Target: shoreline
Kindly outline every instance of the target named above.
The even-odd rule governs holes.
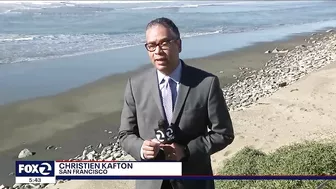
[[[1,98],[0,105],[11,104],[19,101],[30,100],[37,98],[57,95],[99,80],[105,77],[116,74],[126,74],[144,66],[150,64],[146,52],[142,46],[134,46],[127,48],[123,48],[110,51],[104,51],[97,53],[90,53],[77,56],[73,56],[54,59],[49,59],[23,63],[2,65],[0,71],[0,88],[4,87],[5,90],[0,93]],[[312,26],[306,24],[288,27],[281,27],[273,29],[260,30],[238,33],[216,34],[192,37],[183,39],[183,45],[184,49],[181,54],[181,58],[195,60],[214,56],[228,52],[236,51],[260,44],[285,41],[293,37],[324,30],[331,29],[332,22],[318,23]],[[204,44],[207,44],[206,48],[198,48]]]
[[[181,58],[191,64],[214,73],[220,77],[221,77],[215,67],[209,69],[209,66],[204,66],[202,61],[207,61],[208,59],[214,61],[220,59],[224,56],[229,56],[235,58],[234,54],[239,54],[243,51],[246,52],[250,52],[254,47],[263,46],[267,49],[267,47],[273,48],[278,46],[272,44],[279,44],[288,42],[292,40],[304,40],[305,37],[310,35],[314,33],[319,33],[334,28],[330,27],[326,27],[321,29],[315,30],[311,32],[304,32],[294,33],[273,41],[268,41],[254,42],[245,46],[241,47],[210,54],[205,56],[190,58]],[[130,70],[126,71],[122,71],[115,73],[109,74],[90,81],[78,86],[70,88],[64,91],[54,93],[50,95],[30,97],[30,98],[13,101],[7,102],[9,103],[0,104],[0,108],[4,106],[8,106],[27,102],[34,100],[46,98],[61,95],[86,88],[87,88],[93,85],[103,85],[104,80],[111,80],[112,78],[116,79],[123,78],[130,76],[136,73],[149,68],[152,66],[149,61],[146,63],[142,63]],[[43,62],[50,60],[48,59],[44,60],[40,60],[34,61],[30,64],[35,64],[39,65],[42,61],[44,65],[49,63]],[[230,78],[229,81],[223,81],[226,85],[233,82]],[[25,63],[15,63],[16,66],[22,65]],[[88,53],[87,55],[93,55],[97,53]],[[258,66],[253,69],[259,69],[262,67]],[[289,45],[289,49],[293,47],[292,45]],[[69,58],[73,56],[65,57],[65,61],[68,57]],[[258,51],[257,51],[259,54],[264,54]],[[49,59],[53,61],[57,59]],[[207,37],[205,36],[198,36],[201,37]],[[72,57],[78,57],[79,55]],[[63,57],[59,58],[63,60]],[[273,53],[269,55],[274,55]]]
[[[125,79],[134,72],[124,74],[108,76],[87,85],[73,89],[67,92],[52,96],[23,101],[8,105],[0,106],[0,119],[3,114],[7,123],[14,122],[12,125],[8,124],[7,128],[14,134],[22,137],[16,137],[15,140],[20,138],[21,142],[6,140],[5,136],[1,137],[3,141],[15,143],[14,147],[9,145],[0,148],[0,159],[7,164],[2,170],[0,175],[1,183],[7,184],[10,179],[8,175],[5,183],[1,181],[5,176],[5,170],[8,174],[14,171],[9,171],[11,162],[15,161],[17,155],[21,149],[26,147],[37,152],[36,155],[30,157],[27,159],[60,159],[66,156],[70,158],[78,154],[75,150],[81,149],[89,144],[96,145],[92,142],[103,143],[115,142],[113,133],[118,129],[117,120],[119,120],[120,108],[122,102],[123,88],[125,84]],[[283,41],[265,42],[246,47],[240,49],[202,58],[190,59],[185,60],[187,64],[202,68],[217,75],[221,78],[222,87],[236,80],[232,75],[238,75],[240,71],[239,67],[248,67],[255,70],[261,69],[269,59],[275,56],[275,54],[265,54],[265,51],[272,50],[276,47],[280,49],[285,48],[291,49],[298,45],[305,43],[305,39],[313,33],[325,32],[325,29],[317,32],[309,32],[302,35],[298,34],[296,36]],[[30,137],[43,134],[48,135],[44,140],[40,140],[34,141],[29,144],[19,145],[22,141]],[[49,145],[61,146],[62,148],[58,150],[44,150]],[[30,129],[39,129],[39,133],[30,133],[31,136],[22,136],[23,134],[29,135]],[[60,140],[65,138],[70,139],[75,136],[79,137],[71,140]],[[16,126],[20,128],[16,131],[10,126]],[[24,113],[21,115],[17,115],[18,110]],[[111,135],[104,130],[112,131]],[[74,144],[67,144],[72,141]],[[13,119],[8,121],[8,117]],[[18,120],[18,116],[23,120]],[[44,128],[49,126],[54,128]],[[88,144],[83,144],[84,140]]]

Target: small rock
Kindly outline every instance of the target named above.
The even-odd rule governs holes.
[[[103,144],[101,142],[97,147],[98,149],[99,147],[99,149],[103,147]]]
[[[287,86],[287,82],[281,82],[283,83],[279,83],[279,87],[283,87]]]
[[[288,50],[283,50],[279,51],[279,53],[288,53],[290,51]]]
[[[304,108],[300,108],[301,111],[306,111],[307,113],[308,109]]]
[[[40,183],[39,188],[45,188],[49,185],[47,184],[43,183],[45,184],[41,184]]]
[[[112,154],[113,151],[111,149],[107,151],[106,150],[106,154]]]
[[[104,154],[106,155],[102,155],[100,158],[103,160],[105,160],[109,158],[110,156],[111,158],[110,154]]]
[[[88,153],[86,157],[87,157],[88,160],[94,160],[94,153],[90,153],[92,152]]]
[[[105,159],[106,161],[110,161],[115,160],[113,156],[111,156]]]
[[[117,160],[122,161],[134,161],[135,160],[132,156],[128,155],[124,155],[126,156],[122,156]]]
[[[112,131],[108,131],[109,134],[112,134]]]
[[[14,184],[13,187],[14,188],[20,188],[23,184],[16,183],[18,184]]]
[[[266,53],[264,54],[267,54],[272,53],[270,52],[272,51],[268,50],[264,52]]]
[[[123,154],[119,152],[115,152],[113,155],[114,158],[120,158],[122,155]]]
[[[62,180],[58,180],[57,183],[64,183],[64,181]]]
[[[87,149],[85,149],[82,154],[81,158],[83,159],[81,160],[85,160],[87,153]]]
[[[30,150],[26,148],[27,149],[24,149],[19,153],[18,158],[25,158],[33,155],[33,154]]]
[[[55,147],[52,145],[50,145],[46,147],[46,150],[49,150]]]
[[[272,53],[278,53],[280,51],[276,48],[272,50]]]
[[[298,89],[292,89],[290,92],[298,91]]]
[[[0,185],[0,189],[5,189],[5,186],[4,185]]]

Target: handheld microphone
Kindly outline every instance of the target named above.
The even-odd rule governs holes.
[[[158,123],[158,129],[155,129],[156,138],[162,143],[163,143],[167,144],[172,143],[175,138],[175,135],[173,125],[168,126],[168,122],[167,124],[166,120],[159,120]]]
[[[164,120],[160,120],[159,119],[158,124],[159,129],[164,129],[166,125],[166,121]]]

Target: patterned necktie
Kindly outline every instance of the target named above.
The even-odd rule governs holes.
[[[162,91],[163,106],[165,111],[166,116],[168,123],[171,123],[172,116],[173,114],[174,106],[176,98],[176,85],[175,81],[170,78],[164,78],[166,79],[164,79],[166,83]],[[168,79],[168,82],[166,82],[167,80]]]

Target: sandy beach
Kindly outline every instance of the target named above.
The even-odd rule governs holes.
[[[95,146],[101,143],[105,145],[115,141],[115,137],[118,126],[124,88],[126,80],[133,72],[109,76],[84,86],[57,95],[27,100],[0,106],[0,120],[4,120],[1,128],[4,132],[0,133],[0,159],[2,163],[0,173],[0,183],[12,186],[14,179],[13,175],[8,175],[15,170],[13,164],[22,148],[27,148],[37,154],[26,159],[69,159],[81,153],[84,147],[91,145]],[[271,150],[288,143],[308,139],[318,139],[336,136],[331,124],[335,121],[332,108],[336,105],[331,102],[336,93],[334,74],[336,70],[333,64],[318,72],[310,74],[294,84],[277,91],[273,96],[261,99],[256,105],[247,109],[231,111],[237,138],[231,146],[213,156],[214,170],[218,168],[222,160],[230,156],[246,145],[251,145],[264,150]],[[276,54],[264,52],[275,48],[291,50],[300,45],[307,45],[306,39],[310,38],[312,33],[295,35],[285,40],[257,44],[230,52],[225,52],[202,58],[184,60],[186,63],[206,70],[215,74],[220,78],[222,88],[237,80],[233,75],[239,75],[242,66],[251,70],[260,70],[268,60],[274,58]],[[133,182],[108,181],[104,182],[98,181],[72,181],[56,186],[60,188],[98,188],[109,188],[120,185],[124,188],[131,188]],[[49,145],[62,148],[46,150]],[[323,123],[318,117],[324,116]],[[326,34],[324,29],[321,36]]]
[[[212,156],[213,168],[217,172],[221,166],[224,159],[231,157],[236,152],[246,146],[251,146],[266,152],[270,152],[281,146],[287,145],[298,142],[302,142],[306,140],[335,140],[336,136],[335,124],[336,122],[335,110],[336,102],[332,99],[336,99],[336,62],[317,72],[311,74],[294,84],[280,90],[270,97],[262,100],[253,107],[240,111],[233,111],[231,114],[235,124],[236,134],[237,138],[228,148],[215,154]],[[49,188],[54,189],[93,189],[98,188],[103,189],[111,188],[116,189],[125,188],[130,189],[134,187],[134,181],[71,181]]]
[[[239,111],[232,111],[231,113],[236,129],[236,140],[228,148],[213,155],[212,159],[214,163],[214,171],[221,167],[221,162],[235,153],[244,147],[249,146],[266,152],[270,152],[282,146],[305,141],[327,141],[336,139],[336,131],[335,127],[336,121],[335,111],[336,101],[334,100],[336,96],[336,62],[335,62],[318,71],[310,74],[306,76],[297,82],[285,88],[281,89],[269,97],[262,99],[252,107]]]
[[[336,99],[336,62],[333,62],[328,65],[304,76],[296,82],[280,89],[270,96],[261,99],[252,106],[238,110],[230,111],[235,128],[236,138],[234,142],[228,147],[212,156],[213,168],[216,173],[219,170],[224,160],[230,157],[244,147],[249,146],[259,149],[265,152],[270,152],[282,146],[305,141],[326,141],[335,140],[336,136],[335,124],[336,120],[335,111],[336,101],[332,99]],[[64,189],[69,188],[73,189],[114,188],[134,188],[134,181],[72,181],[50,187],[53,189]]]

